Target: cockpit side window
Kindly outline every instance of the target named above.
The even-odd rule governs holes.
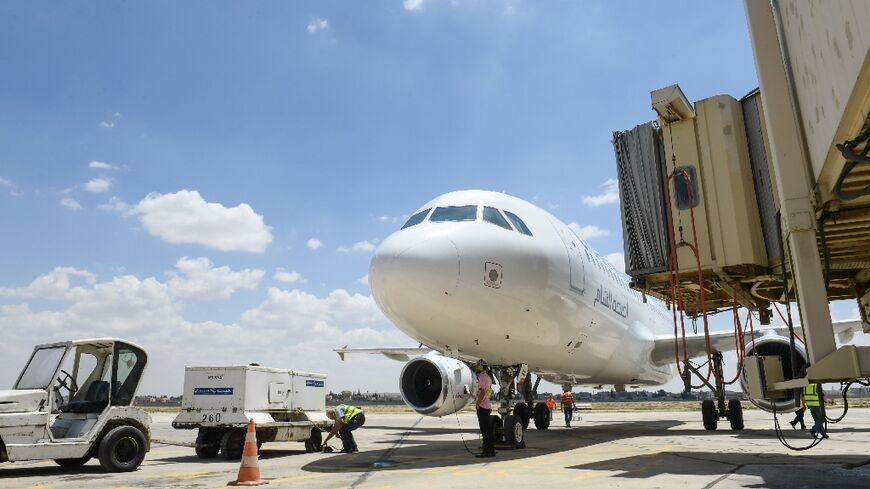
[[[491,207],[484,207],[483,212],[483,220],[491,223],[501,227],[508,230],[512,230],[511,226],[505,218],[501,214],[498,209]]]
[[[523,221],[515,214],[506,210],[505,213],[510,220],[513,224],[515,228],[521,232],[521,233],[529,236],[533,236],[532,232],[529,229]]]
[[[473,205],[469,205],[467,206],[460,206],[438,207],[434,210],[430,219],[431,222],[464,221],[475,221],[477,217],[477,206]]]
[[[432,208],[427,208],[411,216],[408,220],[402,227],[401,230],[418,224],[422,222],[431,209]]]

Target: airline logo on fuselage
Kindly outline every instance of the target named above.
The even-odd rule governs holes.
[[[613,292],[601,286],[599,286],[596,292],[596,297],[593,306],[597,306],[599,304],[611,310],[618,315],[627,318],[628,314],[628,305],[623,303],[617,298],[615,298]]]

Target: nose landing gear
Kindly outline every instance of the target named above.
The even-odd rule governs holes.
[[[704,428],[709,431],[716,430],[718,426],[718,420],[723,418],[728,420],[732,430],[738,431],[744,429],[742,406],[739,399],[729,399],[726,404],[724,378],[722,363],[722,354],[716,351],[712,356],[715,384],[711,385],[695,366],[687,364],[684,373],[684,383],[689,387],[688,376],[689,370],[693,373],[708,387],[715,393],[716,400],[703,400],[701,404],[702,419]]]

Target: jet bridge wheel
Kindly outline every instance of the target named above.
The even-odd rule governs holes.
[[[545,402],[540,402],[535,405],[534,412],[534,422],[536,429],[541,430],[546,430],[549,428],[550,420],[550,411]]]
[[[705,429],[711,431],[717,429],[718,419],[718,413],[714,400],[703,400],[701,406],[703,424]]]
[[[738,431],[744,429],[744,423],[742,405],[739,399],[731,399],[728,401],[727,412],[727,417],[730,423],[731,429]]]

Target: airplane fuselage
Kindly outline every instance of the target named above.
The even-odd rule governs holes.
[[[389,236],[378,248],[370,266],[369,278],[374,298],[384,313],[408,336],[450,357],[483,358],[496,365],[528,364],[530,369],[551,381],[578,384],[662,384],[674,377],[671,365],[656,366],[649,360],[655,338],[667,334],[672,327],[667,310],[657,305],[645,303],[613,267],[561,221],[537,206],[509,195],[484,191],[461,191],[441,195],[420,208],[405,227]]]

